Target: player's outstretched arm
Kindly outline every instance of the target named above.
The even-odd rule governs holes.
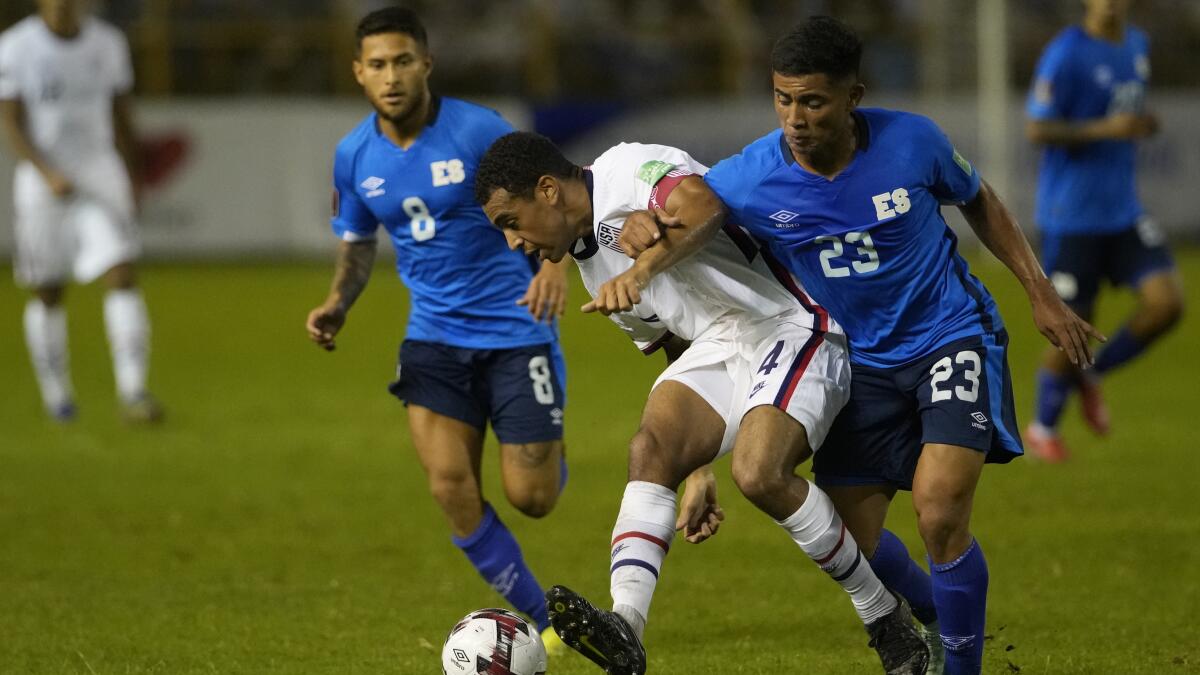
[[[571,263],[569,257],[564,257],[562,261],[556,263],[549,260],[542,261],[539,271],[534,275],[524,296],[517,301],[517,305],[526,306],[536,321],[543,321],[549,324],[564,314],[568,289],[567,271]]]
[[[637,258],[633,267],[608,281],[599,288],[593,301],[583,306],[583,312],[598,311],[606,315],[618,311],[629,311],[641,300],[640,293],[656,275],[690,256],[702,248],[724,224],[726,211],[723,203],[704,182],[700,176],[689,176],[681,181],[670,193],[663,208],[654,212],[635,212],[626,219],[620,241],[627,254]],[[646,244],[646,232],[650,230],[659,231],[661,222],[663,230]],[[638,247],[642,248],[636,256],[632,253]]]
[[[684,495],[680,502],[680,508],[676,526],[676,531],[683,531],[686,540],[691,543],[698,544],[715,535],[726,516],[717,502],[716,481],[710,465],[706,465],[696,470],[686,479]]]
[[[23,102],[19,99],[1,99],[0,104],[0,114],[6,137],[13,152],[19,159],[32,163],[46,181],[52,192],[58,197],[65,197],[71,194],[74,188],[69,179],[50,164],[37,149],[29,135],[24,121],[25,111]]]
[[[1057,119],[1028,120],[1026,127],[1026,136],[1032,143],[1052,145],[1077,145],[1106,140],[1137,140],[1155,134],[1159,128],[1158,118],[1153,113],[1117,113],[1104,117],[1078,121]]]
[[[1042,270],[1028,242],[1015,219],[986,182],[982,182],[975,198],[960,208],[965,218],[987,248],[1010,269],[1022,284],[1031,303],[1035,323],[1041,333],[1056,347],[1067,354],[1072,363],[1082,367],[1090,366],[1094,361],[1089,339],[1094,338],[1105,341],[1105,337],[1073,312],[1059,297]]]
[[[376,242],[372,240],[361,240],[352,242],[342,241],[339,245],[334,277],[329,294],[324,303],[310,312],[307,318],[306,327],[310,339],[326,350],[331,352],[336,348],[335,337],[345,323],[347,313],[365,288],[370,276],[376,253]]]

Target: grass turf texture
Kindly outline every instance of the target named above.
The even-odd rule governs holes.
[[[97,287],[74,289],[69,298],[72,361],[82,417],[61,427],[42,416],[19,325],[23,295],[9,283],[0,287],[0,365],[6,393],[0,419],[0,673],[434,673],[445,632],[467,611],[500,603],[452,544],[407,439],[403,410],[385,391],[404,324],[406,295],[388,268],[380,267],[333,354],[320,353],[303,335],[303,318],[326,291],[330,269],[324,265],[147,266],[142,277],[154,324],[153,387],[168,407],[168,421],[158,429],[127,429],[117,419]],[[1200,647],[1195,639],[1200,523],[1195,506],[1198,464],[1190,421],[1198,402],[1200,322],[1186,319],[1179,330],[1134,366],[1111,377],[1106,388],[1116,421],[1110,439],[1091,438],[1072,406],[1063,429],[1076,457],[1060,467],[1025,459],[985,471],[973,526],[990,560],[991,584],[985,673],[1200,673]],[[732,488],[726,459],[717,468],[728,520],[717,538],[696,548],[677,539],[653,605],[648,637],[651,673],[872,673],[878,666],[846,597],[769,521]],[[542,584],[566,583],[603,605],[607,600],[607,543],[625,480],[625,447],[663,357],[642,358],[605,318],[578,314],[584,291],[574,278],[571,307],[562,329],[570,369],[567,432],[572,480],[556,511],[541,522],[524,519],[503,501],[492,440],[485,458],[485,490],[516,535]],[[977,262],[976,271],[994,291],[1012,332],[1011,358],[1022,422],[1030,418],[1034,362],[1043,345],[1018,287],[997,263]],[[901,495],[893,507],[889,525],[920,553],[909,499]],[[1200,306],[1200,251],[1179,251],[1192,308]],[[1110,332],[1129,307],[1129,297],[1108,295],[1099,325]],[[552,675],[598,672],[572,654],[551,664]]]

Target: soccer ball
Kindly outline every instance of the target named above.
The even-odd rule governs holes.
[[[519,616],[503,609],[488,608],[471,612],[452,628],[442,649],[443,675],[545,675],[547,658],[545,648],[535,627]]]

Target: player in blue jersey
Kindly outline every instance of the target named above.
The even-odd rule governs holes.
[[[375,111],[337,145],[334,162],[335,207],[331,226],[341,240],[332,288],[325,302],[309,314],[306,325],[310,338],[330,351],[349,310],[366,285],[375,258],[375,232],[381,224],[393,241],[399,274],[411,293],[411,311],[392,393],[406,403],[411,436],[434,497],[449,521],[454,541],[480,573],[512,606],[534,618],[552,648],[560,644],[549,627],[543,592],[524,560],[517,542],[481,494],[480,467],[485,428],[490,421],[500,443],[501,476],[509,503],[528,516],[541,518],[553,508],[566,479],[562,440],[565,373],[553,323],[565,303],[566,277],[560,265],[541,264],[507,247],[504,236],[492,227],[472,196],[477,162],[492,142],[513,129],[497,112],[458,100],[430,95],[428,79],[432,65],[425,30],[411,10],[390,7],[368,15],[359,23],[354,73]]]
[[[1158,119],[1144,109],[1144,93],[1150,72],[1147,35],[1127,23],[1129,0],[1086,0],[1083,24],[1065,29],[1047,47],[1038,65],[1027,106],[1029,139],[1043,146],[1037,195],[1036,221],[1041,229],[1043,264],[1060,296],[1080,315],[1089,318],[1102,280],[1132,288],[1137,293],[1137,310],[1097,355],[1095,367],[1083,372],[1054,350],[1046,353],[1038,377],[1036,419],[1025,431],[1032,452],[1049,461],[1063,461],[1069,454],[1056,429],[1069,395],[1079,389],[1085,422],[1099,435],[1109,432],[1109,415],[1101,394],[1100,381],[1104,375],[1134,359],[1178,322],[1183,310],[1183,289],[1161,232],[1146,215],[1136,193],[1135,168],[1136,142],[1158,131]]]
[[[1037,327],[1075,363],[1090,362],[1089,337],[1097,335],[1056,296],[1016,222],[993,192],[930,119],[903,112],[857,108],[866,90],[857,77],[862,45],[850,29],[834,19],[814,16],[778,41],[772,53],[774,102],[781,127],[714,166],[705,179],[739,222],[771,250],[845,329],[850,339],[852,371],[851,396],[813,462],[818,484],[828,492],[880,579],[909,600],[917,617],[940,632],[947,674],[980,673],[988,573],[982,550],[969,530],[973,496],[985,461],[1006,462],[1020,455],[1006,355],[1008,337],[993,300],[957,252],[957,239],[939,212],[943,204],[956,204],[984,244],[1013,271],[1027,291]],[[932,570],[927,575],[911,558],[900,540],[882,527],[896,489],[910,489]],[[627,245],[645,225],[625,223]],[[684,235],[672,240],[678,245],[703,239]]]

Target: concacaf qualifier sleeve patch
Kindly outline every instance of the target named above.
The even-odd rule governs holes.
[[[675,169],[675,165],[659,160],[653,160],[645,162],[637,171],[636,177],[640,180],[652,186],[654,185],[667,174]]]
[[[953,152],[953,160],[958,166],[967,176],[971,176],[973,173],[973,167],[956,149]]]

